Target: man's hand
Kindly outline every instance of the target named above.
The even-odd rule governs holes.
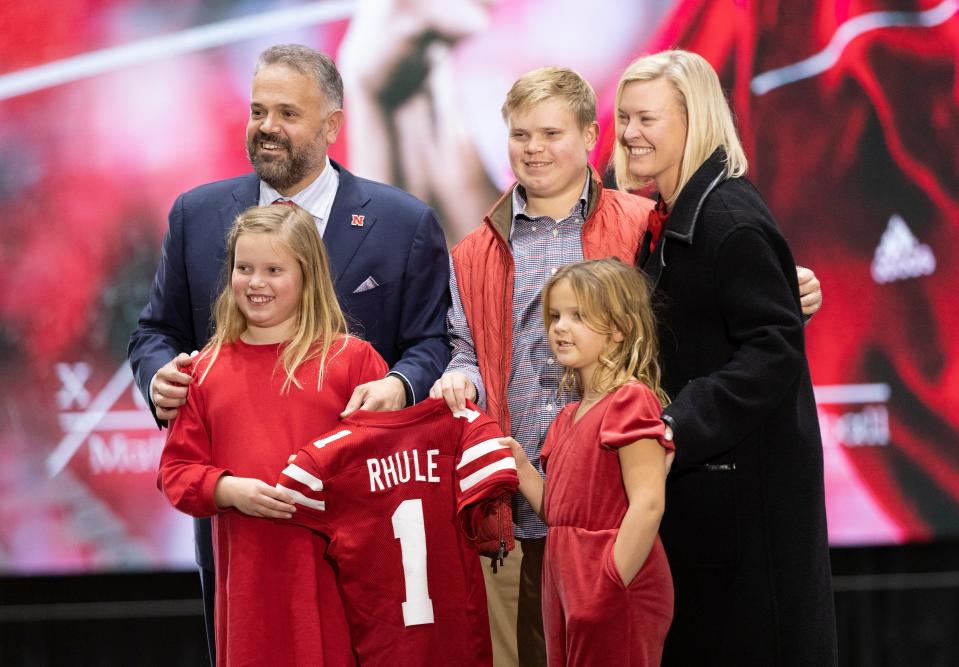
[[[813,271],[805,267],[797,266],[797,274],[802,312],[804,316],[809,317],[816,313],[820,308],[822,304],[822,295],[821,286]]]
[[[237,477],[226,475],[218,480],[214,489],[214,500],[217,506],[224,509],[234,507],[244,514],[254,517],[277,519],[282,518],[289,519],[296,510],[291,497],[260,480],[255,478]]]
[[[357,386],[340,417],[345,418],[359,409],[377,412],[398,410],[406,407],[406,394],[404,384],[400,378],[392,375],[382,379],[370,382]]]
[[[181,353],[158,370],[151,383],[151,400],[156,410],[157,419],[172,420],[176,417],[179,407],[185,404],[188,391],[188,386],[192,381],[193,377],[184,373],[179,370],[190,363],[191,357],[185,353]]]
[[[465,410],[467,399],[475,402],[477,398],[477,389],[471,380],[464,373],[453,372],[443,374],[433,385],[429,393],[430,398],[444,398],[451,411]]]

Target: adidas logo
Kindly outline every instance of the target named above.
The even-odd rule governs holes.
[[[899,280],[904,280],[932,274],[936,267],[936,259],[929,245],[921,244],[902,218],[898,214],[891,217],[878,245],[871,266],[871,275],[876,283],[882,284]]]

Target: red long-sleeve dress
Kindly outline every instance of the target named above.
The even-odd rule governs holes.
[[[322,389],[317,391],[317,362],[307,362],[296,372],[303,388],[291,386],[287,395],[280,392],[286,375],[276,361],[280,345],[251,345],[241,341],[224,347],[202,383],[198,382],[206,362],[198,363],[186,402],[172,426],[161,458],[158,485],[175,507],[196,517],[213,516],[213,535],[216,570],[216,630],[217,662],[221,665],[354,665],[347,623],[331,566],[326,559],[326,541],[297,526],[247,516],[235,510],[220,511],[212,498],[217,479],[226,474],[260,479],[272,486],[290,455],[313,436],[334,427],[355,386],[384,376],[387,370],[384,360],[365,342],[350,338],[341,352],[337,342],[330,351]]]

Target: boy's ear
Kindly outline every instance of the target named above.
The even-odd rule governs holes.
[[[584,142],[588,151],[592,151],[596,145],[599,135],[599,126],[597,121],[593,121],[583,129]]]

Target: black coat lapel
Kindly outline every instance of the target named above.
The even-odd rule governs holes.
[[[654,287],[658,284],[665,265],[665,248],[667,239],[688,245],[693,243],[694,232],[701,208],[709,194],[724,179],[725,159],[725,151],[718,147],[693,175],[678,196],[667,219],[661,236],[652,252],[648,248],[649,231],[645,234],[637,263],[647,275]]]
[[[651,232],[647,229],[642,237],[635,260],[636,266],[642,268],[651,253],[649,248],[649,244],[651,239]]]
[[[664,266],[664,249],[666,238],[665,229],[651,253],[649,249],[649,242],[651,238],[651,233],[647,231],[644,235],[643,246],[640,252],[643,257],[639,265],[646,274],[654,288],[657,286]]]

